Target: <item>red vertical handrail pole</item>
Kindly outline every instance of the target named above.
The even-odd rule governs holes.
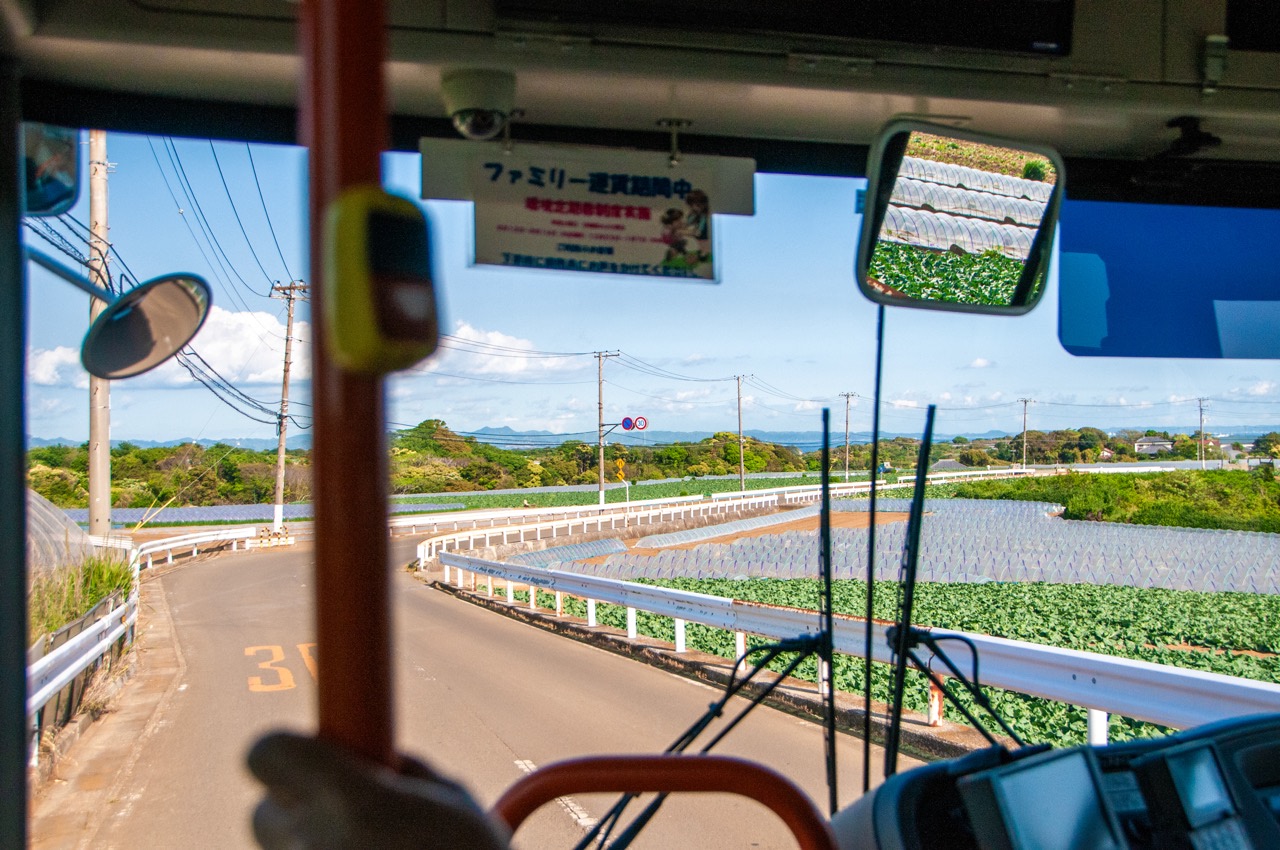
[[[380,157],[387,138],[383,63],[386,49],[384,0],[303,0],[299,21],[300,50],[303,60],[299,116],[300,142],[309,149],[313,399],[314,430],[313,459],[315,524],[315,598],[320,736],[368,759],[391,766],[395,764],[387,535],[387,466],[382,378],[341,371],[329,358],[324,330],[323,227],[325,210],[338,193],[349,186],[380,182]]]

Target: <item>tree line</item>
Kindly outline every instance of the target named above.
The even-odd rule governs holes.
[[[442,420],[431,419],[391,435],[389,450],[390,489],[395,494],[476,491],[594,483],[598,481],[598,445],[578,440],[532,449],[505,448],[454,433]],[[276,453],[271,450],[259,451],[223,444],[144,448],[124,441],[111,449],[112,506],[259,504],[274,500]],[[1029,430],[1025,436],[1027,463],[1044,464],[1197,457],[1196,435],[1172,435],[1162,432],[1121,431],[1112,436],[1094,427],[1044,432]],[[637,481],[736,474],[739,470],[739,443],[737,433],[719,432],[700,441],[658,446],[641,446],[612,443],[605,446],[605,476],[607,481]],[[27,485],[61,507],[87,507],[88,447],[84,445],[33,448],[27,452]],[[1011,465],[1022,461],[1024,435],[1018,434],[1000,438],[973,440],[962,437],[933,445],[929,463],[949,458],[969,467]],[[820,471],[822,454],[745,437],[740,460],[747,473]],[[286,454],[284,492],[286,503],[311,499],[310,451],[296,448]],[[904,436],[880,441],[879,462],[900,471],[915,467],[920,441]],[[1173,449],[1154,455],[1137,455],[1133,444],[1143,435],[1167,438]],[[871,466],[871,445],[848,445],[848,469],[866,471]],[[1254,453],[1266,456],[1280,452],[1280,433],[1273,432],[1255,440]],[[833,473],[844,472],[846,447],[838,443],[830,451],[830,466]],[[1217,447],[1207,447],[1209,458],[1220,457]]]

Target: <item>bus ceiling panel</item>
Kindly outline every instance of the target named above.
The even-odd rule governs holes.
[[[172,15],[177,14],[192,18],[198,17],[247,20],[254,19],[266,21],[294,21],[299,3],[294,0],[128,0],[139,10],[150,13]],[[476,21],[476,13],[466,11],[463,6],[479,7],[489,5],[465,0],[386,0],[387,18],[389,26],[437,29],[445,28],[449,19]],[[67,4],[62,0],[43,0],[42,5],[50,8]]]
[[[1166,82],[1204,86],[1207,81],[1219,89],[1248,88],[1280,90],[1280,31],[1274,3],[1252,0],[1167,0],[1163,40],[1166,45],[1163,78]],[[1211,67],[1206,40],[1212,36],[1226,36],[1226,46],[1220,68]]]
[[[1178,133],[1166,126],[1172,117],[1193,116],[1223,142],[1201,156],[1241,160],[1280,160],[1280,90],[1225,85],[1209,96],[1199,84],[1162,83],[1156,57],[1165,31],[1198,50],[1207,22],[1176,30],[1163,29],[1162,0],[1138,0],[1124,4],[1076,0],[1071,55],[1062,56],[846,41],[841,52],[815,52],[814,41],[787,36],[699,31],[685,20],[632,27],[610,22],[590,26],[552,17],[552,3],[529,0],[542,14],[516,31],[512,18],[489,19],[495,4],[448,0],[395,0],[389,73],[392,110],[406,117],[445,119],[439,76],[449,67],[483,65],[515,71],[521,120],[514,125],[514,138],[531,138],[532,127],[578,128],[582,140],[610,134],[651,133],[660,118],[681,118],[695,122],[681,135],[864,146],[890,118],[954,116],[954,125],[1057,147],[1067,157],[1144,159],[1165,150]],[[293,108],[298,76],[292,4],[281,0],[61,0],[0,0],[5,11],[36,10],[34,34],[26,37],[12,24],[26,76],[34,82],[190,101]],[[496,10],[512,14],[527,7],[501,0]],[[74,104],[48,108],[97,109],[97,105]],[[626,4],[611,4],[612,14],[624,15]],[[1280,54],[1255,53],[1264,60],[1280,60]],[[756,3],[751,7],[768,12],[776,4]],[[28,96],[26,109],[41,109]]]

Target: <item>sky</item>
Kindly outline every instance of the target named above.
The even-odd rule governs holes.
[[[461,434],[500,426],[594,441],[597,417],[596,351],[621,352],[604,365],[605,422],[643,415],[655,431],[736,431],[738,414],[737,375],[743,375],[742,416],[747,431],[817,431],[828,406],[834,434],[843,431],[847,392],[851,432],[871,429],[877,308],[857,291],[852,274],[860,217],[853,210],[862,180],[757,174],[755,216],[716,216],[713,227],[719,283],[472,265],[472,205],[457,201],[426,201],[444,341],[431,359],[388,380],[388,421],[393,429],[439,418]],[[112,384],[112,440],[274,438],[285,338],[285,303],[267,296],[273,283],[307,279],[305,154],[297,148],[110,134],[108,141],[112,270],[140,281],[179,270],[208,278],[215,306],[192,347],[239,395],[226,404],[173,361],[144,375]],[[1194,426],[1204,397],[1208,432],[1231,433],[1239,426],[1280,425],[1280,366],[1276,361],[1072,356],[1059,344],[1056,262],[1046,296],[1032,313],[1012,319],[890,308],[885,321],[882,430],[906,433],[922,431],[926,404],[938,404],[937,433],[1021,432],[1024,404],[1030,429]],[[28,433],[35,438],[88,439],[88,390],[77,352],[89,320],[86,296],[40,269],[29,267]],[[291,437],[309,426],[309,310],[298,310],[290,391]],[[386,187],[416,200],[420,192],[420,157],[389,153],[383,160]],[[83,230],[72,220],[44,220],[25,229],[27,242],[73,263],[44,237],[50,227],[83,255]],[[70,216],[88,223],[87,189]]]

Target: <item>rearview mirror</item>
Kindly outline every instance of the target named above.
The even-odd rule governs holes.
[[[23,173],[24,179],[23,214],[33,216],[51,216],[63,214],[75,204],[79,190],[79,152],[78,147],[80,134],[77,130],[29,122],[23,124]]]
[[[858,286],[867,297],[881,304],[978,313],[1014,315],[1028,312],[1043,294],[1064,177],[1061,159],[1053,149],[915,122],[895,121],[886,126],[872,150],[857,264]]]
[[[109,303],[90,326],[82,345],[81,360],[87,372],[99,377],[114,380],[138,375],[158,366],[177,353],[190,342],[205,321],[210,304],[209,288],[202,279],[194,275],[179,273],[150,280],[131,289]]]
[[[136,376],[156,367],[176,354],[193,339],[207,317],[211,304],[210,288],[204,279],[194,274],[176,273],[152,279],[118,295],[103,289],[38,249],[28,246],[23,250],[28,259],[106,305],[89,328],[81,347],[81,361],[86,371],[97,377],[112,380]]]

